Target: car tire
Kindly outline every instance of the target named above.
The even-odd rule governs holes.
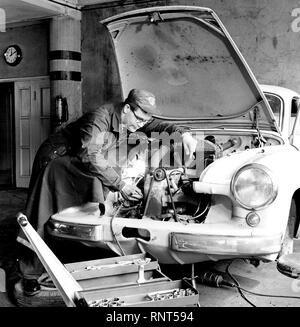
[[[282,247],[280,252],[279,257],[289,254],[293,253],[294,237],[295,233],[295,229],[297,218],[297,208],[296,204],[295,199],[292,199],[291,203],[287,225],[285,232],[284,239],[283,237]]]
[[[17,306],[24,307],[64,307],[66,306],[59,292],[55,287],[51,289],[43,286],[41,286],[41,291],[37,294],[32,296],[28,296],[24,294],[23,290],[22,281],[20,281],[15,284],[14,296]]]

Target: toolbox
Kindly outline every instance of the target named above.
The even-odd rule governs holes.
[[[171,281],[168,277],[161,272],[158,262],[150,256],[143,253],[131,255],[114,257],[102,259],[65,264],[66,268],[76,281],[80,284],[83,289],[107,287],[111,285],[119,286],[136,284],[138,279],[138,274],[139,266],[135,262],[148,259],[149,263],[145,264],[144,269],[144,276],[145,282],[151,282],[151,283],[163,281]]]
[[[19,224],[60,294],[66,306],[71,307],[83,306],[96,307],[146,307],[144,306],[156,307],[199,306],[198,300],[199,296],[198,291],[190,284],[186,278],[173,281],[160,271],[160,267],[156,259],[152,257],[148,254],[142,253],[126,256],[122,256],[103,259],[63,264],[59,260],[30,224],[25,215],[19,213],[17,219]]]
[[[193,288],[186,280],[182,279],[183,280],[145,283],[118,287],[109,285],[105,288],[98,288],[80,291],[78,292],[81,297],[85,299],[89,307],[169,307],[198,306],[199,295],[196,289]]]
[[[94,307],[111,307],[116,306],[137,307],[151,306],[149,307],[166,306],[197,306],[199,297],[198,291],[191,286],[187,280],[177,280],[173,281],[162,272],[158,263],[154,258],[147,254],[141,253],[132,255],[115,257],[97,260],[78,262],[65,265],[68,271],[84,290],[78,292],[81,298],[85,299],[89,306]],[[142,281],[139,280],[141,266],[136,263],[147,261],[143,268]]]

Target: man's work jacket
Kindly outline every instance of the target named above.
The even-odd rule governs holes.
[[[88,202],[98,202],[103,208],[106,195],[109,190],[116,191],[121,190],[124,184],[121,178],[119,167],[109,154],[114,149],[118,147],[123,138],[127,138],[127,132],[123,133],[120,128],[121,122],[120,116],[122,105],[106,104],[93,111],[87,113],[58,132],[50,136],[40,147],[36,155],[33,166],[25,211],[28,219],[39,234],[43,238],[45,224],[52,215],[69,207],[78,206]],[[169,134],[176,132],[182,133],[187,130],[154,118],[138,131],[150,137],[152,132],[160,133],[165,132]],[[17,240],[28,246],[26,238],[21,231]]]
[[[112,160],[120,157],[116,151],[116,158],[113,155],[109,156],[109,152],[114,150],[122,144],[126,143],[128,133],[122,129],[122,125],[120,117],[121,105],[106,104],[94,111],[85,114],[80,118],[74,122],[66,126],[64,130],[64,134],[68,140],[70,148],[69,152],[79,157],[85,168],[89,173],[100,178],[103,184],[112,190],[120,190],[124,185],[119,172],[118,167],[122,163]],[[138,131],[150,137],[152,132],[161,133],[165,132],[169,134],[176,132],[182,133],[187,129],[153,118]]]

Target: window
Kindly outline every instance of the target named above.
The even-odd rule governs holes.
[[[273,94],[266,93],[265,95],[274,114],[276,121],[280,128],[281,129],[282,122],[283,106],[283,102],[281,98]]]

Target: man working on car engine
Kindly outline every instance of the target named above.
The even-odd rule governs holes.
[[[160,115],[153,94],[144,90],[132,89],[123,103],[119,104],[107,104],[100,106],[97,110],[87,113],[48,138],[40,147],[36,155],[32,171],[25,213],[29,221],[43,239],[44,235],[44,226],[48,219],[54,214],[69,207],[81,205],[88,202],[98,202],[100,211],[105,212],[104,202],[108,191],[119,191],[124,199],[134,201],[142,198],[142,192],[137,186],[125,184],[122,180],[118,168],[107,159],[109,152],[120,140],[120,125],[130,133],[140,131],[150,136],[151,132],[166,132],[170,134],[178,131],[182,136],[182,142],[189,161],[196,149],[197,142],[191,135],[188,130],[152,117],[154,115]],[[19,263],[23,281],[23,289],[25,294],[30,296],[36,294],[41,290],[37,279],[43,273],[43,267],[34,252],[26,248],[31,246],[22,232],[18,236],[18,242],[26,246],[21,246]]]

